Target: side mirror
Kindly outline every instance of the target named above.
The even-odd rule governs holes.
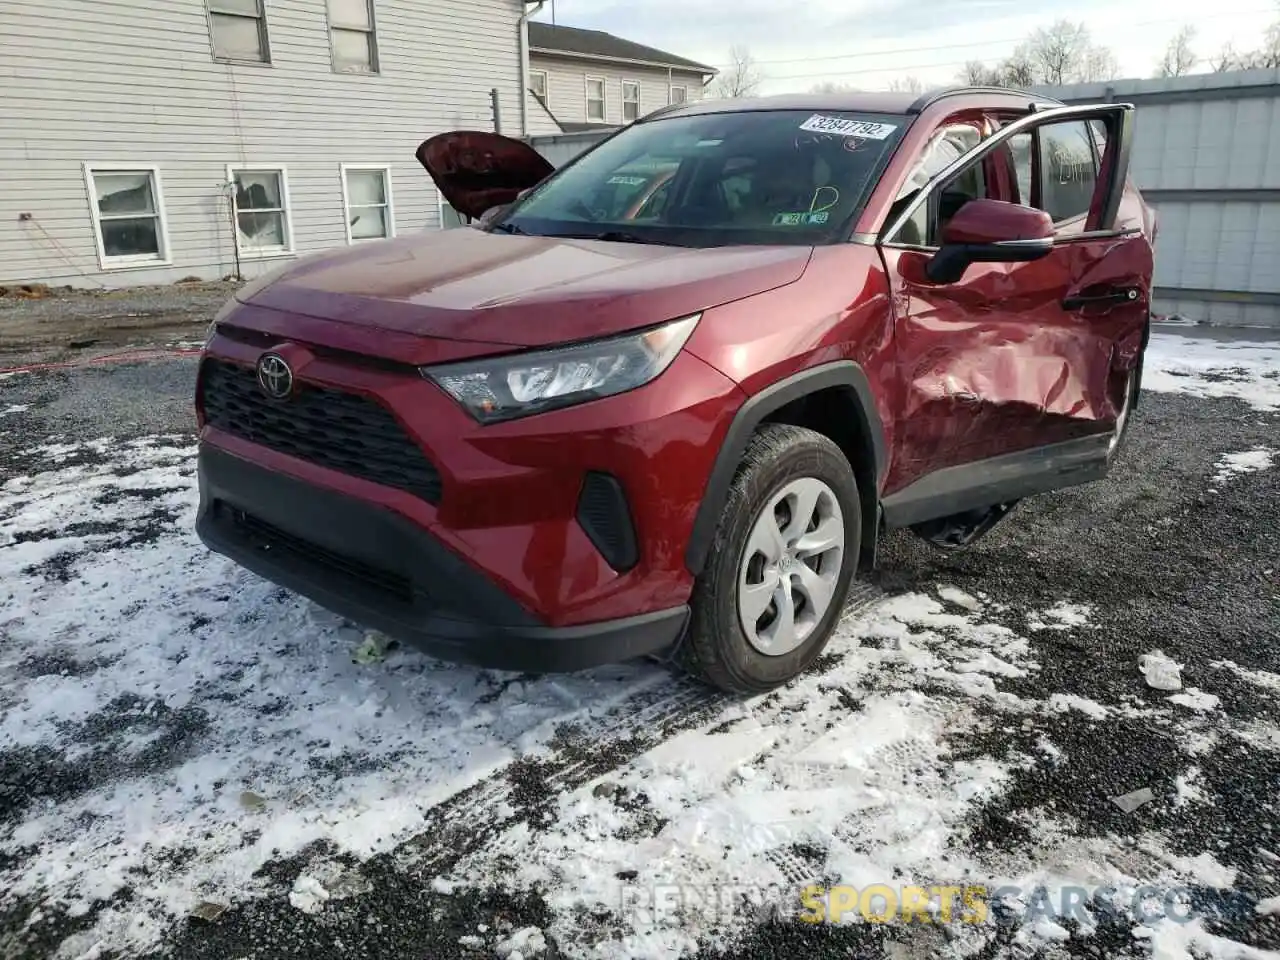
[[[1028,262],[1040,259],[1052,252],[1054,241],[1053,221],[1047,213],[1027,206],[987,199],[974,199],[961,207],[942,230],[942,246],[926,265],[926,276],[933,282],[942,284],[959,282],[970,264],[978,262]]]

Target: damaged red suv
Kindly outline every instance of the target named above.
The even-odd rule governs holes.
[[[663,656],[727,691],[765,691],[805,671],[829,640],[855,577],[871,568],[883,529],[907,527],[941,547],[961,547],[985,533],[1023,497],[1104,477],[1137,399],[1149,320],[1155,219],[1127,178],[1133,107],[1123,104],[1067,106],[1017,91],[958,89],[922,95],[858,94],[689,103],[663,110],[623,129],[558,171],[522,142],[466,131],[429,139],[417,153],[447,200],[476,226],[373,243],[307,257],[244,287],[217,317],[199,367],[199,534],[210,548],[344,616],[449,659],[532,672],[571,670],[644,655]]]

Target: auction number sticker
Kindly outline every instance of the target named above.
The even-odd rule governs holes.
[[[867,139],[884,140],[897,129],[896,125],[877,122],[852,120],[815,114],[803,123],[799,129],[809,132],[830,134],[840,136]]]

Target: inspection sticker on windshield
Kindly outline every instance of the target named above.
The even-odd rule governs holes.
[[[865,139],[883,140],[896,130],[896,125],[876,122],[852,120],[815,114],[803,123],[799,129],[809,132],[823,133],[846,137],[855,137]]]
[[[778,213],[773,220],[773,226],[797,226],[820,225],[827,223],[830,215],[824,211],[806,213],[801,212],[791,213]]]

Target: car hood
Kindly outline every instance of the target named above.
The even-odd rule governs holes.
[[[438,338],[523,346],[537,346],[609,335],[692,314],[799,280],[813,251],[811,247],[775,246],[692,249],[653,245],[496,234],[465,228],[359,246],[298,261],[265,283],[251,284],[236,296],[243,302],[327,320]]]

